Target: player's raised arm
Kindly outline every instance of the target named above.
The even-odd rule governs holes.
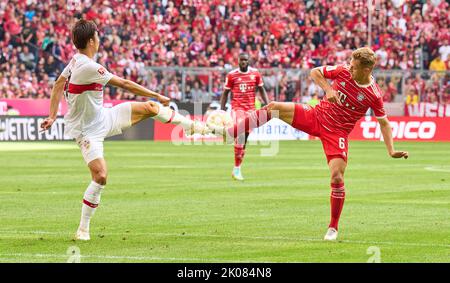
[[[392,134],[392,130],[389,121],[386,116],[382,118],[377,118],[378,121],[380,125],[381,132],[383,136],[384,141],[389,154],[392,158],[402,158],[402,157],[406,159],[409,157],[409,153],[406,151],[395,151],[393,141]]]
[[[107,84],[124,89],[136,95],[148,97],[155,98],[164,106],[168,106],[171,99],[160,94],[150,90],[132,81],[118,77],[119,76],[113,76],[108,82]]]
[[[67,78],[62,75],[60,75],[57,80],[56,80],[51,92],[50,112],[48,117],[43,121],[40,127],[44,130],[46,130],[50,128],[54,122],[57,116],[58,109],[61,98],[64,92],[64,88]]]
[[[336,69],[336,67],[332,66],[320,66],[322,67],[317,67],[312,69],[310,73],[310,76],[314,83],[321,87],[324,91],[326,95],[328,101],[332,103],[338,103],[339,105],[343,105],[342,104],[337,93],[328,82],[327,78],[323,72],[324,72],[325,68],[332,68]]]

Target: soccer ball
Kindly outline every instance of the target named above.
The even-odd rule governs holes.
[[[207,125],[211,125],[215,126],[224,127],[228,128],[233,126],[233,120],[231,116],[228,112],[221,110],[213,110],[208,116],[206,121]]]

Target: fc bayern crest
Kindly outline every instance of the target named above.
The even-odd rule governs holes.
[[[255,79],[255,75],[251,75],[250,78],[252,80],[254,80]]]
[[[357,97],[358,101],[363,101],[365,98],[364,94],[360,93],[359,93]]]

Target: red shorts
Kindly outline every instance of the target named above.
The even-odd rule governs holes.
[[[236,109],[231,112],[231,115],[233,119],[233,122],[236,124],[240,123],[243,120],[247,117],[248,117],[250,113],[253,110],[246,110]],[[246,133],[250,133],[252,131],[250,130],[246,130]]]
[[[327,129],[319,122],[315,108],[305,104],[296,104],[292,125],[295,128],[311,135],[319,137],[321,139],[323,147],[328,163],[335,158],[341,158],[347,163],[348,151],[348,135],[334,132]]]
[[[231,114],[234,124],[238,124],[243,121],[243,120],[249,116],[249,113],[253,110],[248,110],[234,109]],[[244,140],[244,136],[238,136],[240,137],[235,138],[235,142],[234,140],[235,145],[244,145],[245,148],[246,142],[246,137]],[[251,129],[250,131],[249,129],[245,131],[246,135],[245,136],[248,137],[249,133],[250,135]]]

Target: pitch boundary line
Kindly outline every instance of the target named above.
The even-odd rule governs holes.
[[[324,242],[321,238],[303,237],[266,236],[241,236],[223,235],[201,234],[191,234],[187,233],[183,235],[179,233],[163,233],[151,232],[147,233],[143,232],[132,232],[128,233],[122,232],[108,232],[101,235],[112,235],[110,236],[118,235],[139,236],[146,235],[174,237],[188,237],[221,238],[238,239],[261,240],[274,240],[314,242]],[[450,248],[450,244],[415,243],[380,241],[339,240],[338,240],[337,243],[344,243],[357,244],[372,245],[376,244],[381,245],[414,246],[425,247],[435,247]],[[40,231],[24,231],[4,230],[0,230],[0,234],[21,235],[32,234],[51,235],[72,236],[72,233],[62,232]]]
[[[436,168],[436,166],[428,166],[423,168],[426,169],[424,170],[435,172],[443,172],[450,173],[450,166],[447,170],[447,168]]]

